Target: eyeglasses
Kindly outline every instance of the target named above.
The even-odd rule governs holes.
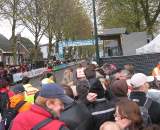
[[[114,118],[117,118],[122,119],[127,118],[127,117],[119,115],[120,114],[115,113],[114,116]]]
[[[115,113],[114,116],[115,117],[120,117],[121,119],[121,115],[119,115]]]

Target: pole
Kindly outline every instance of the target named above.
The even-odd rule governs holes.
[[[96,14],[95,1],[96,0],[92,0],[93,6],[93,11],[94,25],[94,34],[95,40],[96,54],[96,60],[99,65],[99,51],[98,38],[97,33],[98,35],[97,30],[97,25]]]

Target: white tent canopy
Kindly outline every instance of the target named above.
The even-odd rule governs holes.
[[[136,54],[143,54],[156,53],[160,53],[160,34],[148,44],[144,46],[137,49],[136,50]]]

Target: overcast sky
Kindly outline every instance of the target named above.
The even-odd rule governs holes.
[[[11,30],[11,25],[9,21],[4,19],[5,20],[0,20],[0,34],[4,35],[7,39],[10,39],[12,31]],[[21,36],[24,37],[28,38],[33,42],[34,42],[34,38],[32,34],[24,27],[20,26],[21,27],[16,28],[16,34],[20,33],[21,31]],[[48,41],[46,37],[43,37],[40,43],[41,44],[46,44]]]

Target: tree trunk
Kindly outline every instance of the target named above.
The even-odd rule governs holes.
[[[37,61],[38,61],[38,35],[36,33],[35,38],[35,47],[33,60],[34,62]]]
[[[53,40],[52,36],[49,36],[49,42],[48,49],[49,47],[48,52],[48,59],[52,58],[51,57],[51,54],[53,50],[52,49],[53,45],[52,42],[52,38]]]
[[[55,49],[55,53],[58,54],[59,54],[59,40],[56,40],[55,48],[56,47]]]
[[[12,14],[13,12],[12,16],[12,20],[13,24],[12,25],[12,37],[11,35],[12,41],[12,48],[14,64],[17,64],[17,54],[16,53],[17,49],[16,38],[15,34],[16,24],[16,17],[17,9],[16,0],[14,0],[13,3],[13,10]]]
[[[13,17],[12,33],[11,39],[12,41],[12,48],[13,56],[14,62],[13,60],[14,64],[17,64],[17,53],[16,55],[17,49],[16,39],[15,32],[16,25],[16,21]]]

